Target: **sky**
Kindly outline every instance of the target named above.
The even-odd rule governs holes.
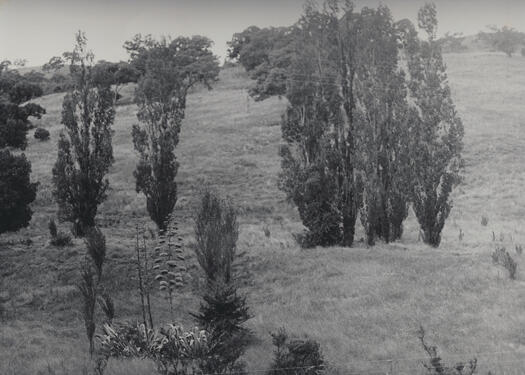
[[[0,0],[0,60],[27,59],[27,66],[36,66],[47,62],[50,57],[60,55],[65,51],[71,50],[74,44],[74,33],[80,29],[86,32],[89,47],[95,54],[96,59],[112,61],[127,60],[127,55],[122,46],[126,40],[130,40],[136,33],[149,34],[156,36],[178,36],[205,35],[214,41],[213,51],[222,58],[226,57],[227,43],[235,32],[239,32],[251,25],[262,27],[292,25],[299,17],[303,8],[304,0]],[[506,25],[525,32],[525,0],[433,0],[437,4],[440,35],[446,32],[461,32],[466,35],[476,34],[491,24],[501,26]],[[359,10],[363,6],[376,6],[380,3],[389,6],[396,19],[408,18],[415,20],[419,8],[426,0],[353,0]]]

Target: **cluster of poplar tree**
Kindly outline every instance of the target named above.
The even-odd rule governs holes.
[[[118,86],[128,82],[137,82],[134,100],[138,107],[137,118],[139,123],[132,127],[133,144],[139,158],[134,175],[136,182],[136,191],[146,196],[148,213],[161,231],[166,229],[167,222],[177,201],[177,185],[175,180],[178,170],[175,150],[185,113],[187,92],[196,84],[208,85],[217,78],[219,70],[217,59],[211,52],[211,40],[200,36],[156,40],[149,36],[137,35],[123,46],[130,55],[129,63],[112,64],[105,62],[94,63],[94,55],[87,47],[87,40],[84,33],[80,32],[76,36],[76,44],[73,51],[65,53],[64,57],[69,65],[73,89],[64,96],[62,118],[64,128],[59,137],[57,159],[53,169],[54,196],[59,206],[58,216],[61,221],[72,222],[74,235],[83,236],[95,227],[98,207],[107,197],[109,182],[107,175],[114,161],[112,139]]]
[[[420,38],[414,25],[408,19],[395,22],[388,7],[364,8],[358,12],[350,1],[341,4],[336,0],[328,0],[321,10],[308,3],[300,20],[291,27],[263,29],[251,27],[233,36],[229,52],[230,58],[239,60],[256,82],[250,93],[257,101],[275,95],[285,96],[288,103],[282,122],[283,145],[280,150],[282,165],[280,187],[295,204],[307,230],[305,245],[353,245],[357,218],[364,227],[367,243],[372,246],[378,238],[387,242],[400,239],[410,203],[420,224],[423,241],[435,247],[440,244],[442,230],[452,205],[450,194],[460,179],[463,163],[461,156],[463,128],[452,101],[439,42],[436,35],[437,16],[434,4],[427,4],[418,12],[418,26],[425,36]]]

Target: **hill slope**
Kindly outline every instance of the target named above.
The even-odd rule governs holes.
[[[247,273],[243,286],[253,317],[248,324],[261,339],[251,347],[245,358],[251,370],[267,369],[273,352],[268,332],[285,325],[291,333],[307,334],[320,342],[332,369],[345,374],[392,370],[396,373],[417,373],[423,354],[415,335],[420,323],[428,329],[428,340],[442,348],[443,357],[453,363],[477,355],[482,373],[525,367],[523,363],[525,316],[523,260],[518,257],[518,281],[510,282],[504,270],[491,265],[490,252],[500,243],[512,251],[515,244],[525,243],[524,218],[525,197],[519,192],[524,183],[525,111],[525,66],[521,58],[510,59],[502,55],[486,53],[446,55],[453,95],[465,126],[465,155],[467,166],[464,183],[455,193],[455,206],[445,229],[442,247],[435,251],[418,242],[417,225],[412,215],[408,220],[402,242],[368,249],[358,243],[356,248],[298,249],[292,234],[302,230],[296,213],[277,188],[279,131],[279,119],[286,103],[276,98],[255,104],[247,95],[248,80],[239,70],[225,70],[213,91],[197,91],[188,98],[188,110],[177,153],[181,165],[178,177],[180,196],[175,213],[184,222],[183,237],[191,243],[191,217],[198,188],[208,182],[232,197],[243,212],[239,248],[248,252]],[[58,249],[48,245],[47,220],[57,212],[51,196],[51,169],[56,157],[56,143],[60,129],[61,94],[38,99],[48,112],[37,124],[51,130],[51,141],[42,143],[32,139],[26,152],[33,165],[33,178],[41,182],[30,227],[0,239],[0,260],[7,320],[0,324],[0,374],[33,374],[51,368],[54,374],[77,374],[85,365],[86,342],[78,307],[79,298],[74,285],[78,278],[78,266],[85,250],[80,240],[72,248]],[[110,174],[111,192],[100,210],[99,223],[108,238],[108,283],[116,301],[118,319],[137,319],[138,295],[134,289],[133,240],[136,223],[148,223],[144,197],[135,194],[133,172],[136,159],[131,143],[131,125],[137,121],[133,104],[118,106],[114,138],[115,163]],[[192,283],[181,293],[176,320],[191,324],[187,313],[197,308],[200,274],[194,269]],[[107,374],[140,374],[152,369],[149,363],[111,362]],[[164,302],[156,299],[158,322],[170,319]],[[480,224],[482,214],[490,220],[486,227]],[[269,226],[271,237],[266,237],[262,227]],[[29,238],[32,244],[20,243]]]

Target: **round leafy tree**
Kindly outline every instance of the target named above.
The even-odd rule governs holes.
[[[24,155],[15,155],[5,149],[0,151],[0,233],[17,230],[28,225],[32,215],[32,211],[29,205],[35,200],[37,187],[38,183],[30,183],[31,165]]]

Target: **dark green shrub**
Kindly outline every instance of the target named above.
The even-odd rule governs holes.
[[[37,128],[34,133],[34,138],[39,140],[41,141],[45,141],[49,139],[50,138],[50,134],[49,131],[43,128]]]
[[[26,136],[29,128],[27,123],[23,121],[15,119],[10,118],[0,125],[0,147],[14,147],[22,149],[25,149],[27,145],[27,141]]]
[[[31,127],[30,117],[40,118],[45,113],[45,109],[33,103],[30,103],[23,106],[13,103],[4,101],[4,98],[0,98],[0,147],[13,147],[23,149],[27,146],[27,132]]]
[[[11,102],[18,104],[25,102],[33,98],[39,97],[43,95],[43,91],[41,87],[35,84],[25,81],[27,80],[20,80],[12,86],[9,92],[9,97]]]
[[[274,359],[270,369],[267,373],[269,375],[316,375],[324,373],[324,360],[320,349],[320,345],[315,341],[311,339],[290,339],[285,329],[281,327],[277,332],[271,334],[274,347]]]
[[[9,231],[16,231],[21,228],[28,226],[33,213],[29,205],[35,200],[38,183],[30,183],[31,164],[26,158],[24,154],[18,155],[14,155],[9,150],[4,149],[0,151],[0,234]]]
[[[39,118],[45,113],[45,109],[36,104],[32,103],[21,105],[23,102],[42,95],[42,89],[37,85],[30,83],[26,77],[19,74],[16,69],[8,69],[10,62],[5,61],[0,63],[0,148],[5,147],[13,147],[25,149],[27,142],[26,135],[28,130],[32,125],[28,118],[33,117]]]

